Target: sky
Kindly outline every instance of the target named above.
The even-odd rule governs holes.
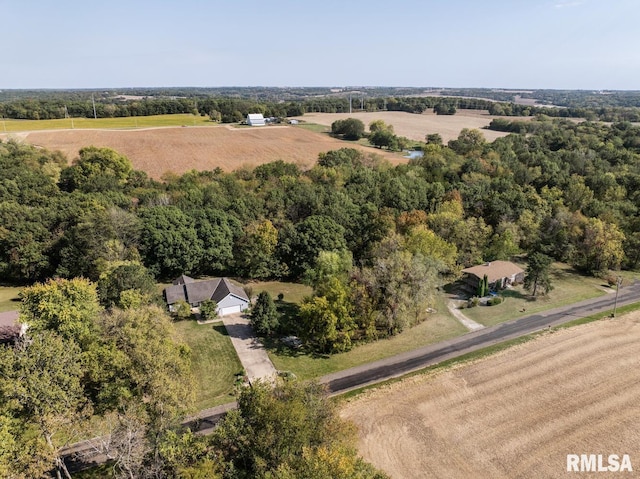
[[[357,86],[466,87],[533,89],[640,90],[640,0],[625,0],[213,0],[0,0],[0,89],[69,88],[268,86],[280,87],[311,86],[341,87]]]

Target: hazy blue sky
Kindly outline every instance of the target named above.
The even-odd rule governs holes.
[[[152,0],[0,0],[0,88],[86,88],[140,86],[421,86],[595,89],[640,89],[640,0],[318,0],[186,0],[174,1]]]

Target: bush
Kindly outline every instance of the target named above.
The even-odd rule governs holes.
[[[277,300],[280,302],[282,302],[284,298],[284,294],[283,293],[279,293],[277,296]]]
[[[203,320],[209,320],[214,319],[218,317],[218,305],[216,301],[210,300],[206,300],[201,303],[200,308],[200,315]]]
[[[187,302],[183,300],[178,300],[174,305],[174,312],[175,316],[179,319],[189,319],[191,316],[191,306]]]
[[[492,306],[501,304],[503,302],[503,298],[497,296],[488,300],[486,304],[489,306]]]
[[[478,306],[480,302],[480,298],[478,297],[473,297],[469,299],[466,306],[470,308]]]

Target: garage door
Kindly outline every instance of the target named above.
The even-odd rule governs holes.
[[[241,311],[241,306],[239,305],[234,305],[236,306],[225,307],[220,309],[220,315],[222,316],[235,313],[240,313]]]

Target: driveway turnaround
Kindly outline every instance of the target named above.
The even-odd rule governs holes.
[[[276,377],[277,372],[262,344],[255,335],[250,323],[246,315],[240,314],[225,315],[222,318],[223,323],[229,335],[250,383],[260,379],[268,381]]]

